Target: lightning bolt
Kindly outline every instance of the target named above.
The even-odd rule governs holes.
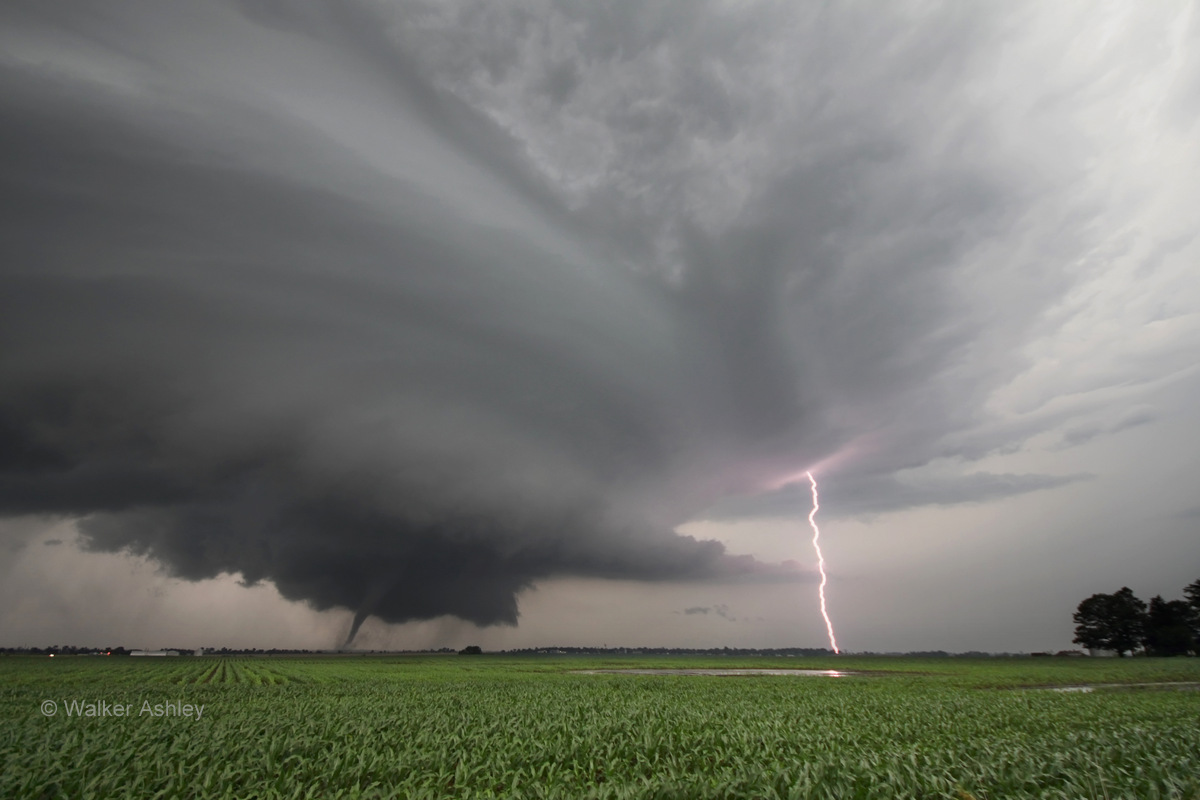
[[[825,623],[830,644],[835,654],[840,652],[836,640],[832,623],[827,611],[826,605],[825,588],[827,581],[827,577],[825,572],[823,555],[819,545],[820,531],[815,519],[817,513],[820,508],[817,483],[811,471],[805,472],[811,483],[813,506],[812,510],[808,516],[808,521],[813,531],[812,543],[818,558],[818,568],[821,578],[819,586],[820,611]]]

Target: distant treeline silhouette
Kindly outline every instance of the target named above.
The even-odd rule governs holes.
[[[1082,601],[1073,615],[1076,624],[1074,641],[1094,652],[1103,651],[1122,656],[1142,653],[1153,656],[1196,655],[1200,650],[1200,578],[1183,589],[1184,599],[1167,601],[1160,596],[1153,597],[1148,605],[1125,586],[1113,594],[1095,594]]]

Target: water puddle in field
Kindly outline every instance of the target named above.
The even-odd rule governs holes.
[[[574,670],[578,674],[662,675],[709,676],[727,677],[769,675],[790,676],[825,677],[837,678],[858,674],[853,672],[834,670],[791,669],[742,669],[665,668],[661,669],[612,669]]]
[[[1044,687],[1050,691],[1061,693],[1090,693],[1097,690],[1123,690],[1146,689],[1183,690],[1200,690],[1200,682],[1150,682],[1148,683],[1115,683],[1050,687]]]

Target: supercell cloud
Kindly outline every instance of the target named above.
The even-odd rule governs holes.
[[[698,517],[795,514],[785,484],[814,464],[844,470],[847,512],[969,502],[1052,488],[1087,476],[985,473],[905,491],[894,474],[947,458],[967,463],[1051,430],[1067,445],[1154,420],[1154,408],[1105,412],[1079,392],[1172,371],[1177,355],[1114,336],[1107,362],[1039,383],[1033,346],[1115,300],[1101,283],[1080,305],[1090,263],[1118,245],[1147,270],[1146,296],[1179,280],[1173,264],[1193,244],[1168,211],[1113,242],[1111,223],[1130,208],[1097,201],[1097,187],[1141,186],[1132,165],[1104,160],[1127,145],[1127,127],[1095,128],[1137,85],[1120,71],[1092,80],[1090,52],[1031,90],[1027,73],[1062,57],[1037,18],[997,5],[810,10],[786,4],[626,4],[223,1],[182,5],[116,0],[102,4],[11,2],[0,13],[0,280],[0,514],[75,517],[89,549],[147,554],[186,580],[231,573],[275,584],[286,598],[397,622],[451,615],[482,625],[516,623],[520,591],[555,575],[670,580],[778,579],[798,574],[674,532]],[[1151,111],[1182,126],[1195,115],[1198,83],[1175,80]],[[1121,307],[1195,331],[1176,305],[1123,295]],[[1170,69],[1174,53],[1138,62],[1139,70]],[[1130,365],[1149,352],[1161,359],[1143,375]]]

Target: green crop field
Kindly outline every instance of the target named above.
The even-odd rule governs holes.
[[[525,657],[343,657],[315,658],[0,658],[0,798],[294,797],[833,798],[1200,798],[1200,692],[1185,685],[1131,685],[1200,682],[1200,659],[993,659],[642,659]],[[849,677],[740,676],[736,677],[580,674],[576,669],[671,667],[835,668],[866,673]],[[1045,687],[1084,684],[1124,684],[1087,693],[1050,691]]]

